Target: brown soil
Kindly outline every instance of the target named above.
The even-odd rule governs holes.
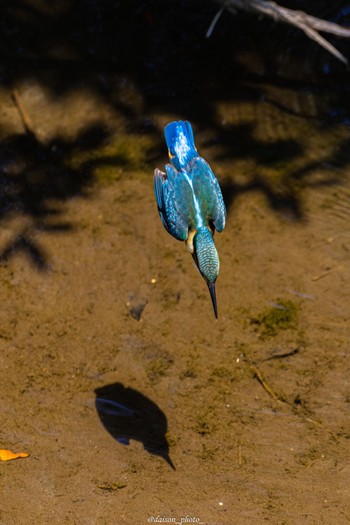
[[[130,132],[121,114],[82,88],[58,98],[33,79],[17,85],[35,134],[27,133],[9,92],[3,89],[1,123],[3,188],[0,240],[0,294],[2,302],[0,325],[0,393],[2,418],[0,448],[30,452],[30,457],[0,464],[1,525],[23,524],[142,525],[159,522],[200,523],[207,525],[279,524],[342,525],[350,522],[350,479],[349,250],[349,131],[343,124],[323,128],[307,106],[302,116],[279,103],[293,100],[285,91],[263,87],[266,100],[225,102],[217,106],[217,118],[225,133],[231,132],[231,150],[224,151],[214,132],[198,124],[194,125],[199,152],[210,162],[222,185],[228,209],[227,229],[215,237],[222,264],[217,286],[219,321],[215,321],[207,289],[185,248],[166,233],[158,217],[153,192],[153,168],[163,166],[167,158],[161,128],[175,116],[149,112],[149,121],[157,133]],[[141,112],[143,99],[125,77],[119,84],[125,103]],[[105,141],[101,122],[109,132]]]

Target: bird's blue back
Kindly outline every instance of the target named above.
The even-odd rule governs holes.
[[[164,133],[172,165],[166,165],[166,174],[155,173],[155,190],[159,212],[165,227],[175,238],[182,240],[186,240],[190,231],[213,225],[218,231],[222,231],[225,225],[226,210],[218,182],[210,167],[203,158],[199,156],[195,147],[192,128],[190,122],[181,121],[168,124],[165,128]]]

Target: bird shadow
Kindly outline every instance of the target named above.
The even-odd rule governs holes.
[[[167,438],[167,420],[165,415],[161,409],[151,400],[135,389],[127,387],[120,383],[114,383],[95,389],[96,396],[95,403],[96,409],[102,424],[105,428],[117,442],[123,445],[129,445],[131,439],[142,443],[145,450],[151,454],[163,458],[175,471],[175,467],[169,455],[169,444]]]

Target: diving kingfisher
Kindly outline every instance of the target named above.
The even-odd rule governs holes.
[[[184,241],[209,289],[216,319],[218,318],[215,284],[219,273],[219,258],[213,239],[215,231],[221,232],[225,228],[226,210],[220,186],[208,163],[198,155],[194,142],[194,138],[191,124],[187,121],[170,122],[164,129],[165,139],[171,164],[165,166],[166,174],[156,168],[154,174],[154,186],[159,215],[166,230],[176,239]]]

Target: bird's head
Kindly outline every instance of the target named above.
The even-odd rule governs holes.
[[[193,245],[194,249],[193,253],[193,257],[201,274],[207,283],[211,297],[216,318],[218,317],[217,310],[215,283],[218,276],[220,266],[218,253],[215,246],[212,233],[207,228],[203,227],[198,229],[193,239]]]

